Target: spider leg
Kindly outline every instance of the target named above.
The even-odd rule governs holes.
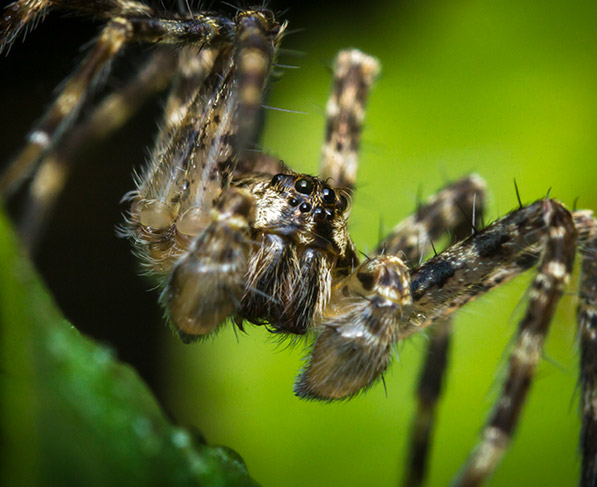
[[[276,50],[287,24],[280,26],[273,43],[268,38],[268,22],[273,23],[273,18],[266,17],[266,22],[256,16],[254,11],[240,12],[237,22],[241,32],[237,40],[238,46],[235,56],[235,60],[238,71],[238,96],[239,100],[236,116],[238,131],[236,138],[236,144],[238,152],[238,160],[234,170],[234,178],[238,179],[253,173],[263,173],[272,175],[290,171],[279,158],[254,150],[251,146],[253,142],[258,140],[260,127],[258,120],[267,79],[276,55]]]
[[[252,120],[242,120],[242,116],[251,117],[259,105],[269,70],[283,29],[266,10],[240,12],[236,20],[236,42],[212,52],[215,58],[211,71],[195,94],[190,94],[187,102],[172,102],[173,107],[183,107],[172,119],[168,135],[159,139],[145,173],[138,179],[136,191],[130,195],[132,202],[130,222],[124,233],[132,238],[148,272],[164,277],[172,268],[172,273],[166,283],[161,301],[182,338],[187,341],[209,333],[239,308],[244,288],[255,208],[253,197],[244,190],[229,187],[239,157],[252,131]]]
[[[115,16],[126,15],[148,16],[153,14],[153,10],[142,3],[132,0],[96,0],[92,2],[85,0],[18,0],[6,6],[0,16],[0,54],[9,51],[11,46],[19,36],[38,25],[52,8],[56,7],[90,16],[94,16],[108,19]]]
[[[411,324],[417,327],[426,327],[435,320],[447,316],[468,302],[498,286],[537,264],[542,250],[542,244],[549,227],[551,214],[567,212],[561,204],[554,200],[547,199],[537,201],[525,207],[516,210],[429,260],[411,273],[411,291],[413,295],[413,313],[410,319]]]
[[[261,11],[243,11],[238,21],[237,34],[244,42],[209,51],[214,58],[212,69],[198,90],[184,102],[170,102],[173,108],[180,107],[166,124],[167,133],[158,140],[146,169],[137,179],[137,190],[129,195],[132,201],[130,225],[124,233],[133,239],[148,271],[161,275],[167,273],[176,259],[188,250],[190,244],[209,222],[209,213],[222,192],[229,186],[241,149],[238,139],[249,140],[246,135],[238,135],[241,130],[251,128],[247,121],[240,127],[238,121],[238,107],[244,103],[243,95],[264,81],[267,76],[246,60],[243,66],[253,70],[251,75],[241,74],[237,58],[256,56],[260,68],[271,66],[271,61],[264,63],[260,55],[274,56],[282,28]],[[252,98],[244,105],[251,106]],[[252,35],[244,35],[246,29]],[[261,49],[268,43],[268,49]]]
[[[220,51],[218,48],[204,47],[197,52],[197,48],[182,48],[179,53],[175,76],[164,109],[164,115],[160,124],[161,128],[155,142],[155,147],[167,147],[184,121],[188,113],[198,101],[196,96],[198,88],[202,86],[208,76],[212,73],[215,61]]]
[[[170,53],[161,51],[155,54],[140,71],[119,90],[108,95],[92,112],[87,118],[65,135],[61,143],[53,146],[43,157],[25,196],[22,213],[18,219],[17,228],[24,245],[30,252],[34,251],[56,201],[63,189],[76,158],[85,146],[99,142],[117,130],[152,96],[166,87],[175,72],[175,57]]]
[[[417,390],[417,411],[411,423],[411,428],[408,461],[403,484],[407,487],[413,487],[422,485],[426,476],[429,452],[435,419],[436,406],[443,386],[451,341],[452,329],[451,318],[448,317],[434,324],[429,333],[429,341],[426,352],[425,361],[420,372]]]
[[[36,127],[29,133],[26,145],[8,167],[0,179],[0,193],[8,194],[15,190],[20,184],[35,168],[43,156],[69,127],[88,94],[108,69],[110,62],[130,43],[190,44],[200,47],[229,41],[234,35],[234,24],[225,18],[206,15],[199,15],[192,19],[171,19],[156,17],[138,17],[121,15],[114,18],[107,23],[93,47],[74,73],[66,82],[60,93]],[[9,25],[3,28],[0,43],[9,42],[14,36],[10,27],[19,22],[5,13],[2,23]],[[118,4],[121,2],[98,2],[100,3]],[[21,6],[20,1],[12,5]],[[62,1],[53,3],[63,5]]]
[[[582,382],[585,393],[581,397],[583,412],[583,478],[586,485],[594,485],[595,459],[595,384],[592,373],[596,370],[595,335],[591,331],[590,314],[595,305],[594,290],[597,280],[594,268],[595,244],[597,224],[589,211],[578,211],[573,214],[574,229],[570,228],[569,215],[560,204],[552,200],[543,200],[513,212],[482,231],[434,258],[411,274],[414,305],[410,322],[424,327],[434,320],[443,318],[460,306],[535,265],[543,247],[545,249],[541,266],[531,288],[529,307],[525,318],[519,327],[518,339],[510,362],[509,377],[492,418],[484,433],[484,442],[475,450],[458,485],[478,485],[492,472],[503,454],[515,426],[536,364],[540,357],[541,346],[555,305],[569,273],[574,235],[576,230],[583,257],[584,278],[581,288],[581,302],[579,316],[581,347],[584,351],[581,357]]]
[[[588,224],[583,227],[591,229],[585,239],[580,235],[580,253],[582,257],[580,296],[577,320],[578,318],[581,357],[580,355],[581,412],[582,416],[581,449],[583,457],[580,486],[585,487],[592,487],[597,485],[597,258],[597,221],[585,215],[583,221]],[[581,227],[577,222],[577,228]]]
[[[255,139],[258,115],[262,103],[263,95],[279,43],[286,28],[286,23],[278,25],[271,12],[265,9],[260,10],[248,10],[239,12],[235,21],[237,28],[234,57],[237,70],[238,107],[236,113],[236,122],[237,126],[236,143],[237,149],[241,157],[251,141]]]
[[[537,246],[533,241],[537,238],[543,251],[537,274],[531,285],[526,313],[519,325],[518,331],[510,358],[506,381],[491,417],[483,432],[481,442],[472,453],[456,483],[460,486],[479,486],[493,471],[504,454],[515,428],[533,377],[535,368],[541,356],[542,348],[554,311],[569,277],[573,263],[577,234],[572,215],[554,200],[542,200],[512,213],[479,234],[471,237],[461,244],[486,261],[512,254],[500,264],[493,261],[494,269],[485,269],[485,277],[476,278],[461,296],[466,296],[464,302],[489,289],[516,273],[513,267],[500,276],[500,271],[513,263],[516,247],[508,248],[514,242],[521,243],[526,241],[527,248]],[[474,266],[474,257],[470,252],[465,259],[454,263],[453,268],[435,266],[434,288],[442,282],[442,287],[450,288],[450,281],[459,280],[459,289],[466,285],[468,271],[461,265]],[[447,310],[459,300],[454,288],[440,293],[449,301]],[[502,227],[505,222],[513,232],[512,223],[516,223],[519,233],[504,233]],[[418,298],[416,270],[412,286],[414,301]],[[435,298],[433,289],[428,287],[427,295]],[[427,270],[433,268],[432,259]],[[444,265],[453,266],[444,259]],[[449,253],[450,249],[438,257]],[[476,273],[473,267],[471,275]],[[530,252],[538,256],[536,251]]]
[[[416,265],[418,259],[424,255],[426,242],[437,240],[445,233],[450,232],[452,244],[466,237],[474,230],[474,220],[483,218],[486,188],[484,181],[476,175],[471,175],[445,187],[417,208],[416,213],[395,226],[391,233],[379,244],[376,253],[401,254],[410,266]],[[451,338],[451,317],[438,320],[430,332],[425,361],[420,373],[417,391],[418,404],[416,414],[411,423],[410,451],[403,484],[412,487],[422,485],[425,476],[436,406],[444,379]]]
[[[475,231],[473,227],[474,219],[482,220],[486,190],[486,184],[479,176],[472,174],[467,177],[450,184],[432,196],[422,205],[418,207],[416,212],[396,225],[377,247],[375,254],[403,254],[410,266],[416,266],[418,259],[425,251],[424,247],[430,242],[436,241],[447,232],[451,233],[453,242],[466,237]]]
[[[330,178],[336,187],[344,187],[352,190],[355,185],[358,160],[358,152],[365,113],[365,106],[369,92],[380,70],[380,66],[378,60],[357,50],[339,51],[334,63],[334,72],[333,89],[327,104],[326,113],[327,118],[325,139],[322,149],[320,167],[320,177],[325,180]]]
[[[175,263],[160,299],[177,332],[183,341],[190,342],[211,332],[227,318],[234,315],[240,304],[244,290],[244,277],[246,273],[251,245],[250,229],[254,219],[254,204],[252,196],[246,191],[238,188],[229,188],[221,196],[211,214],[212,221],[193,241],[188,252]]]

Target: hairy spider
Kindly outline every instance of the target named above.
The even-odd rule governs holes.
[[[387,368],[394,344],[434,323],[429,351],[419,390],[420,411],[414,429],[412,455],[407,483],[418,486],[422,480],[431,423],[444,369],[452,311],[535,265],[539,267],[529,292],[529,302],[513,347],[504,388],[480,441],[457,480],[458,485],[479,485],[493,471],[509,443],[536,367],[553,312],[567,282],[577,246],[583,259],[579,315],[581,351],[583,426],[583,486],[597,483],[597,372],[597,320],[595,309],[597,270],[594,255],[597,238],[595,221],[589,211],[568,211],[560,202],[548,198],[523,206],[482,229],[485,185],[475,174],[446,186],[391,232],[368,257],[360,259],[347,231],[350,198],[355,186],[358,149],[366,99],[379,68],[376,60],[357,51],[342,51],[335,60],[333,92],[327,107],[327,126],[319,177],[295,173],[274,157],[251,150],[257,138],[256,121],[271,68],[285,28],[267,8],[241,10],[234,19],[207,13],[167,14],[130,0],[69,1],[63,0],[20,0],[9,6],[1,19],[0,48],[6,51],[20,33],[54,7],[107,20],[96,43],[30,136],[27,145],[7,170],[0,183],[3,194],[13,190],[29,174],[34,174],[28,201],[31,216],[22,234],[33,242],[39,222],[64,181],[70,150],[116,125],[134,111],[140,100],[167,85],[172,86],[161,128],[147,168],[137,176],[137,189],[126,196],[132,206],[123,233],[132,240],[144,268],[162,283],[161,301],[175,330],[185,342],[209,335],[229,318],[241,329],[246,321],[282,335],[307,335],[310,340],[309,361],[296,382],[295,392],[299,397],[329,401],[350,398],[375,383]],[[132,82],[102,101],[86,120],[68,131],[91,87],[97,83],[113,58],[131,43],[165,44],[170,48],[154,53]],[[417,263],[427,244],[449,234],[453,245],[421,265]]]

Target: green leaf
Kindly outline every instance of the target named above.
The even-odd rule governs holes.
[[[115,360],[112,350],[82,335],[63,318],[26,257],[18,251],[18,243],[4,215],[0,213],[0,325],[2,333],[0,344],[1,457],[3,461],[0,476],[0,485],[45,485],[126,486],[169,485],[252,486],[257,485],[248,475],[244,461],[228,448],[207,446],[199,434],[172,424],[146,386],[132,368]]]

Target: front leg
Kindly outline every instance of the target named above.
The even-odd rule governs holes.
[[[211,213],[212,221],[193,241],[188,252],[178,260],[174,266],[160,299],[177,332],[186,343],[211,332],[227,318],[235,315],[239,308],[244,290],[244,278],[247,271],[251,242],[251,227],[254,221],[255,207],[253,198],[247,191],[237,188],[232,188],[225,191],[220,198],[216,207]]]
[[[320,324],[322,331],[314,346],[312,360],[299,379],[296,391],[300,395],[331,399],[350,397],[358,392],[358,388],[341,384],[342,379],[350,382],[350,371],[336,374],[329,365],[325,355],[333,356],[346,348],[364,355],[368,353],[374,361],[376,354],[367,350],[383,350],[388,353],[391,344],[421,330],[436,320],[445,318],[462,305],[514,277],[537,263],[544,243],[549,236],[554,219],[567,221],[571,216],[557,201],[542,200],[510,214],[428,261],[418,269],[409,272],[402,260],[394,256],[382,255],[366,262],[355,269],[353,273],[335,286],[330,303],[324,311]],[[360,384],[366,388],[377,376],[366,371],[352,369],[352,375],[367,377],[371,380]],[[377,342],[370,330],[383,337],[383,347],[378,344],[368,349],[364,347]],[[318,382],[328,385],[317,394]],[[320,368],[332,376],[314,374]],[[371,366],[362,361],[363,367],[368,370]],[[380,374],[386,366],[376,368]],[[332,387],[334,380],[339,382]]]

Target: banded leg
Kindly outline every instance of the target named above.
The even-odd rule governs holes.
[[[358,152],[365,113],[365,106],[369,92],[380,70],[380,66],[378,60],[357,50],[346,50],[339,53],[335,59],[333,89],[327,104],[326,113],[327,118],[325,139],[322,149],[320,167],[320,177],[325,180],[329,178],[333,181],[334,186],[353,189],[355,185],[358,160]]]
[[[547,334],[553,314],[571,272],[574,258],[577,233],[571,215],[561,207],[546,201],[543,212],[547,231],[545,246],[537,274],[531,285],[526,313],[519,326],[513,350],[510,357],[506,380],[495,408],[482,434],[482,440],[469,458],[457,482],[459,486],[479,486],[493,471],[501,459],[508,445],[518,421],[519,415],[531,384],[536,366],[540,359],[544,340]]]
[[[485,201],[486,184],[479,176],[472,174],[465,178],[450,184],[428,199],[423,205],[419,206],[414,214],[397,224],[387,237],[379,244],[376,250],[375,254],[403,254],[412,267],[416,266],[418,258],[425,253],[425,246],[430,242],[436,241],[447,232],[451,233],[453,242],[460,240],[474,232],[473,224],[478,220],[482,220]]]
[[[582,256],[582,269],[578,315],[579,335],[581,356],[580,357],[580,371],[581,397],[580,401],[582,420],[581,442],[580,447],[582,454],[582,468],[580,486],[585,487],[593,487],[597,485],[597,221],[591,219],[592,230],[586,239],[580,238],[580,252]]]
[[[436,319],[445,317],[467,303],[537,264],[544,245],[543,241],[548,233],[553,214],[559,215],[563,214],[568,215],[568,211],[557,201],[548,199],[537,201],[525,207],[516,210],[427,261],[419,268],[411,272],[411,289],[413,296],[413,312],[410,318],[410,325],[416,327],[410,330],[405,327],[404,333],[408,335],[431,324]]]
[[[433,325],[429,334],[429,343],[426,351],[424,364],[420,372],[417,390],[417,410],[411,424],[409,451],[403,485],[407,487],[414,487],[423,485],[427,472],[429,453],[435,420],[435,414],[437,402],[440,396],[445,378],[445,374],[451,340],[452,327],[450,318],[446,318]]]
[[[64,140],[49,151],[42,159],[39,168],[35,173],[26,195],[22,213],[17,223],[18,231],[25,246],[30,252],[34,251],[56,201],[65,185],[76,156],[87,145],[96,143],[106,138],[121,127],[142,105],[149,98],[166,87],[175,71],[176,58],[168,52],[160,52],[155,54],[136,76],[121,89],[107,96],[85,120],[64,136]]]
[[[199,15],[191,20],[174,20],[170,19],[120,16],[113,19],[105,26],[91,51],[85,58],[73,75],[69,78],[64,87],[45,115],[28,137],[27,143],[21,152],[10,164],[0,179],[0,193],[7,194],[15,190],[24,179],[34,170],[40,159],[57,141],[73,120],[88,94],[108,68],[110,62],[131,42],[192,44],[198,47],[217,44],[232,38],[234,34],[234,27],[227,19],[205,15]],[[8,28],[3,30],[4,35],[12,38],[12,31]],[[53,2],[62,6],[64,2]],[[7,23],[6,14],[2,21]],[[9,22],[17,22],[16,18]]]
[[[197,102],[197,92],[207,78],[213,71],[215,61],[220,53],[220,49],[204,47],[198,52],[194,47],[180,49],[175,76],[165,105],[163,118],[160,124],[161,129],[154,145],[158,147],[167,147],[172,143],[172,139],[192,108]]]
[[[0,54],[9,51],[12,45],[20,35],[37,26],[54,7],[61,8],[89,16],[93,16],[108,19],[115,16],[123,15],[148,16],[153,14],[153,10],[142,3],[134,0],[96,0],[92,2],[85,0],[18,0],[5,7],[4,11],[0,13]]]
[[[235,52],[234,56],[237,73],[238,105],[235,117],[237,127],[236,144],[238,153],[241,157],[254,139],[256,132],[258,114],[260,110],[267,81],[276,56],[276,52],[286,28],[286,23],[279,25],[269,10],[265,9],[256,9],[239,12],[235,21],[237,29]]]

